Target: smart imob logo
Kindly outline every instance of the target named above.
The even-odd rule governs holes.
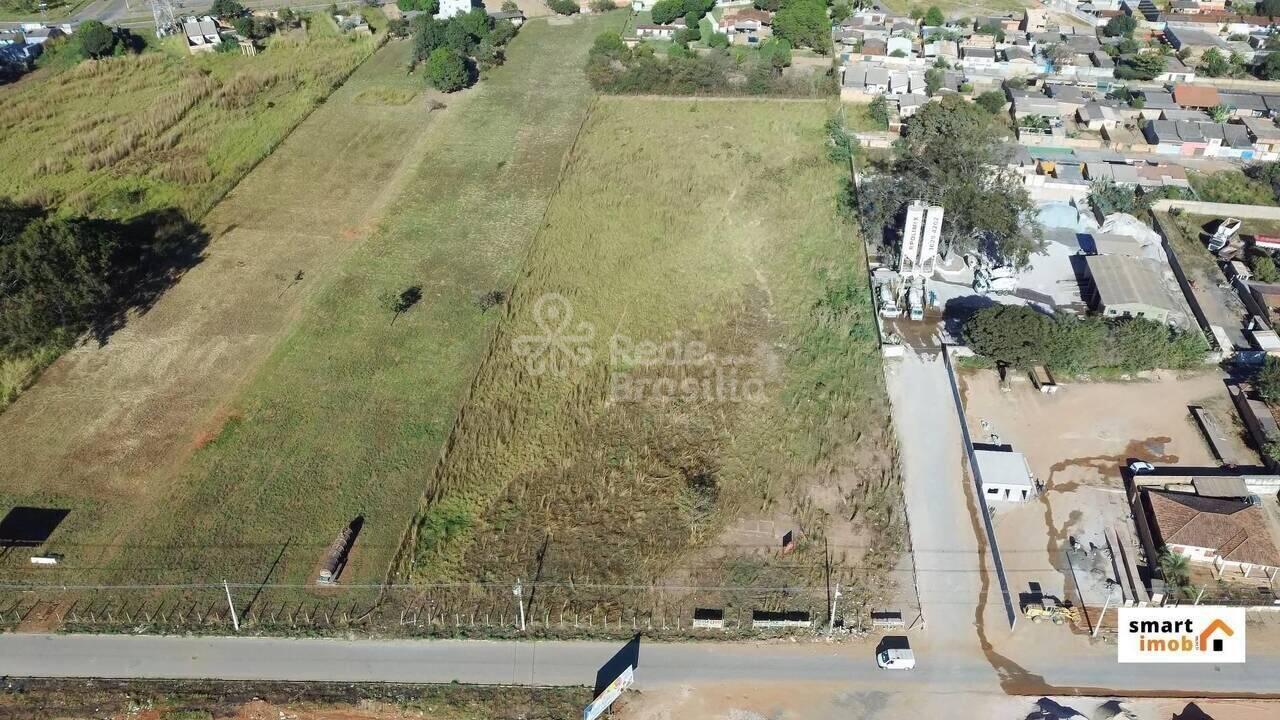
[[[1243,608],[1170,607],[1166,608],[1121,608],[1119,614],[1119,629],[1118,660],[1123,663],[1242,663],[1246,661],[1245,612]]]

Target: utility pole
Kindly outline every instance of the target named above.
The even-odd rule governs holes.
[[[517,600],[517,604],[519,612],[519,627],[521,632],[526,631],[525,615],[525,611],[522,598],[522,580],[518,579],[513,589],[513,593]]]
[[[1200,588],[1195,601],[1193,604],[1198,606],[1207,587],[1206,585]]]
[[[835,587],[831,603],[829,623],[827,634],[829,638],[833,633],[838,601],[842,594],[840,583],[837,583]]]
[[[238,619],[232,598],[229,588],[229,584],[224,579],[224,591],[225,589],[228,604],[233,622],[234,629],[238,634],[240,627],[239,629]]]
[[[1105,618],[1105,614],[1109,606],[1110,600],[1114,592],[1116,586],[1110,586],[1108,591],[1103,608],[1097,622],[1094,627],[1091,636],[1095,639]]]

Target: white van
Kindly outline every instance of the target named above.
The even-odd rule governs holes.
[[[877,656],[877,664],[881,669],[900,670],[907,670],[914,669],[916,663],[913,651],[909,648],[903,649],[887,649],[881,652]]]

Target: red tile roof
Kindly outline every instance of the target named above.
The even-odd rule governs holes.
[[[1221,103],[1217,89],[1211,86],[1201,86],[1186,84],[1178,84],[1174,86],[1173,95],[1175,102],[1185,108],[1213,108]]]
[[[1212,498],[1187,493],[1147,491],[1146,495],[1155,520],[1155,532],[1165,544],[1209,548],[1228,561],[1280,567],[1280,555],[1262,509],[1241,500]]]

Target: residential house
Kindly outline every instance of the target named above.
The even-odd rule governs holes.
[[[772,36],[772,13],[749,7],[735,10],[725,10],[720,19],[711,18],[712,25],[716,32],[723,33],[729,37],[731,44],[738,45],[757,45]]]
[[[635,26],[635,33],[637,37],[667,40],[673,39],[677,31],[687,29],[686,20],[682,17],[677,17],[671,23],[665,24],[653,24],[651,23],[639,24]]]
[[[945,59],[949,62],[959,58],[959,49],[958,45],[955,41],[947,40],[938,40],[926,43],[922,47],[922,57],[929,59],[934,59],[940,57]]]
[[[1042,96],[1017,96],[1012,99],[1012,105],[1013,115],[1016,120],[1031,116],[1042,116],[1048,118],[1054,118],[1061,117],[1059,106],[1053,99]]]
[[[41,53],[43,49],[41,45],[22,42],[8,42],[0,46],[0,68],[8,68],[24,72],[32,68],[36,59]]]
[[[904,119],[912,116],[929,100],[928,96],[921,93],[909,92],[898,95],[897,99],[899,111],[899,116]]]
[[[1268,111],[1266,103],[1262,96],[1254,93],[1240,92],[1219,92],[1220,104],[1230,109],[1233,117],[1240,118],[1248,117],[1257,118],[1266,116]]]
[[[1143,111],[1156,111],[1155,117],[1159,117],[1159,111],[1165,109],[1175,109],[1179,107],[1173,97],[1172,93],[1155,90],[1142,90],[1139,94],[1143,99]]]
[[[1114,59],[1104,51],[1093,51],[1089,56],[1094,66],[1100,68],[1114,69],[1115,65]]]
[[[1275,117],[1280,114],[1280,95],[1264,94],[1262,96],[1267,108],[1267,117]]]
[[[526,18],[523,11],[517,10],[513,11],[492,11],[488,12],[489,17],[496,21],[501,20],[507,20],[511,22],[514,27],[519,27],[525,22]]]
[[[1138,185],[1139,179],[1137,168],[1126,163],[1100,162],[1087,162],[1085,166],[1085,177],[1090,180],[1108,179],[1119,185]]]
[[[1084,293],[1093,309],[1108,317],[1143,317],[1168,324],[1186,328],[1189,315],[1185,300],[1167,264],[1157,260],[1116,255],[1095,255],[1084,258],[1091,287],[1087,288]]]
[[[1221,104],[1221,99],[1216,88],[1212,86],[1204,86],[1181,83],[1174,86],[1172,95],[1175,102],[1183,108],[1207,110]]]
[[[1037,61],[1031,52],[1025,48],[1014,46],[1008,46],[1001,51],[1004,57],[1004,61],[1012,70],[1028,73],[1039,72],[1043,67],[1041,63]]]
[[[994,36],[982,34],[972,34],[960,43],[962,48],[978,48],[995,49],[996,45],[996,40]]]
[[[1217,35],[1199,29],[1168,26],[1163,33],[1167,42],[1176,50],[1187,49],[1190,53],[1189,59],[1196,63],[1209,48],[1216,48],[1225,53],[1229,53],[1230,49],[1225,40]]]
[[[1231,157],[1243,159],[1252,159],[1256,152],[1247,130],[1243,125],[1220,123],[1200,123],[1199,127],[1205,138],[1206,142],[1205,154],[1217,157]]]
[[[1139,185],[1145,188],[1174,187],[1191,188],[1184,166],[1165,163],[1153,163],[1149,162],[1136,165]]]
[[[995,64],[996,60],[996,55],[995,50],[987,48],[975,47],[961,48],[962,59],[965,65],[973,67],[989,67]]]
[[[1177,492],[1142,488],[1142,506],[1151,536],[1149,545],[1182,555],[1194,563],[1211,563],[1220,580],[1228,571],[1247,577],[1257,570],[1273,582],[1280,570],[1280,556],[1270,523],[1262,507],[1246,497],[1215,497],[1194,492]]]
[[[472,8],[472,0],[439,0],[439,4],[438,9],[434,16],[437,19],[446,19],[451,18],[459,14],[467,14]]]
[[[222,42],[216,21],[210,15],[198,18],[187,18],[183,24],[183,30],[189,52],[193,54],[211,52],[215,51]]]
[[[895,57],[912,57],[914,53],[914,44],[911,38],[903,35],[894,35],[887,39],[885,47],[887,55]]]
[[[889,70],[882,65],[860,62],[854,62],[845,67],[842,85],[842,99],[849,101],[857,101],[887,93],[889,89],[890,75]]]
[[[1166,83],[1185,83],[1193,81],[1196,76],[1195,69],[1172,55],[1166,58],[1166,66],[1164,72],[1156,76],[1154,79],[1159,82]]]
[[[1113,107],[1095,102],[1091,102],[1077,109],[1076,116],[1080,124],[1092,130],[1100,130],[1105,127],[1115,127],[1123,121],[1119,112]]]
[[[867,56],[888,56],[886,40],[868,38],[864,40],[861,53]]]
[[[21,27],[22,34],[27,44],[34,45],[42,45],[50,40],[72,34],[72,27],[68,24],[57,26],[48,26],[37,23],[23,23]]]
[[[1027,32],[1038,33],[1046,32],[1048,23],[1048,14],[1047,10],[1039,8],[1025,8],[1022,20],[1019,26],[1020,29]]]
[[[1263,152],[1280,152],[1280,129],[1271,119],[1244,117],[1242,122],[1255,146]]]

